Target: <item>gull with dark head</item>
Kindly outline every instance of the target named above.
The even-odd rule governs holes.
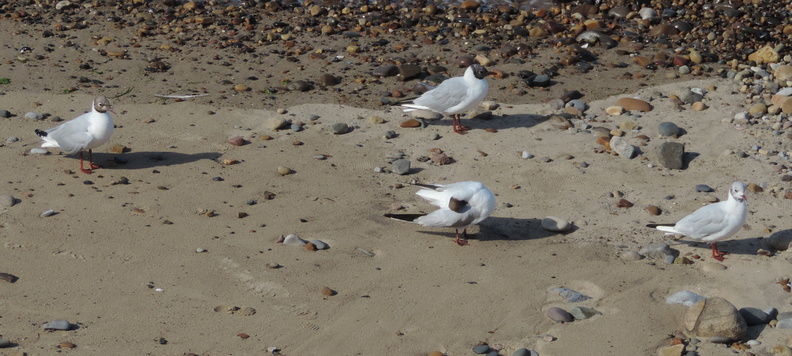
[[[469,129],[461,125],[460,120],[461,114],[471,110],[482,102],[488,91],[488,84],[486,78],[489,72],[485,67],[479,64],[473,64],[467,68],[463,76],[447,79],[435,88],[426,92],[409,104],[402,104],[405,112],[417,110],[429,110],[452,116],[453,123],[453,131],[463,135]]]
[[[742,182],[734,182],[731,186],[727,200],[702,207],[680,220],[675,224],[650,224],[646,226],[666,232],[666,235],[679,234],[688,236],[693,239],[711,243],[712,257],[719,261],[723,261],[723,256],[728,253],[717,250],[715,242],[727,239],[737,233],[745,223],[747,208],[747,199],[745,195],[746,187]]]
[[[428,214],[385,214],[386,217],[398,220],[411,222],[430,227],[455,227],[456,237],[455,242],[460,245],[467,245],[467,238],[466,229],[483,221],[493,212],[496,203],[495,197],[481,182],[467,181],[441,185],[434,185],[414,184],[424,188],[415,193],[439,208]],[[464,239],[460,239],[458,229],[463,228],[463,235]]]
[[[35,133],[44,140],[41,147],[54,147],[59,148],[67,154],[73,154],[79,152],[80,160],[80,169],[83,173],[90,174],[92,170],[101,167],[93,163],[92,156],[92,149],[109,141],[114,129],[114,123],[108,111],[114,113],[108,99],[102,95],[93,99],[91,111],[83,114],[56,127],[44,131],[36,129]],[[83,164],[83,153],[86,149],[89,154],[89,169],[84,169]]]

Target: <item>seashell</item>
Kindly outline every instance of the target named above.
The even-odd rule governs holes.
[[[74,343],[66,341],[62,341],[64,342],[60,342],[57,347],[63,349],[71,349],[76,348],[76,345]]]
[[[321,294],[325,296],[333,296],[337,294],[338,293],[334,290],[326,286],[321,289]]]
[[[213,308],[213,311],[218,312],[223,312],[227,313],[232,314],[239,310],[240,310],[240,308],[235,306],[230,306],[220,305],[222,306],[217,306]]]
[[[5,282],[13,283],[17,281],[18,279],[18,277],[14,275],[8,273],[4,273],[0,272],[0,280],[7,281]]]

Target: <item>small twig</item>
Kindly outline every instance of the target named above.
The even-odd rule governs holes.
[[[122,93],[112,97],[113,99],[118,98],[127,94],[131,92],[134,88],[135,87],[131,87]]]
[[[154,96],[162,98],[186,99],[201,97],[209,95],[210,94],[201,94],[181,95],[168,95],[154,94]]]

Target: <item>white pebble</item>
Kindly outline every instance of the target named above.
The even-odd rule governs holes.
[[[50,152],[43,148],[32,148],[30,151],[31,154],[47,154]]]
[[[51,216],[55,214],[55,210],[51,209],[49,210],[47,210],[40,214],[40,217],[47,217]]]
[[[164,292],[164,289],[159,287],[158,287],[153,290],[156,292]]]
[[[522,154],[522,158],[525,159],[530,159],[534,157],[531,153],[527,151],[523,151]]]

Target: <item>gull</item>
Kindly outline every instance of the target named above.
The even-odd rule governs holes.
[[[56,127],[43,131],[38,129],[34,131],[43,141],[42,147],[57,147],[69,155],[79,152],[80,160],[80,169],[83,173],[90,174],[92,170],[101,167],[93,163],[92,154],[92,149],[106,143],[110,138],[114,129],[113,121],[108,111],[115,113],[112,109],[109,100],[102,95],[93,99],[91,112],[85,113]],[[89,156],[89,169],[83,168],[83,150],[88,150]]]
[[[479,223],[487,218],[495,208],[495,196],[482,183],[473,181],[467,181],[440,185],[434,185],[414,184],[424,188],[415,193],[439,208],[428,214],[385,214],[385,216],[396,220],[412,222],[429,227],[454,227],[456,236],[455,242],[460,246],[467,245],[467,240],[466,228]],[[458,229],[462,227],[464,240],[460,238]]]
[[[461,125],[460,120],[461,114],[470,110],[482,102],[488,91],[488,85],[486,77],[489,73],[485,67],[479,64],[473,64],[467,68],[463,76],[450,78],[444,81],[437,87],[424,93],[410,104],[402,104],[405,112],[421,109],[428,110],[451,116],[453,121],[453,132],[463,134],[469,129]]]
[[[677,234],[687,235],[693,239],[711,243],[712,257],[719,261],[723,261],[723,256],[728,253],[717,250],[715,242],[732,237],[741,229],[745,222],[747,206],[745,193],[746,187],[742,182],[734,182],[731,186],[727,200],[702,207],[680,220],[675,224],[650,224],[646,226],[666,232],[666,235]]]

